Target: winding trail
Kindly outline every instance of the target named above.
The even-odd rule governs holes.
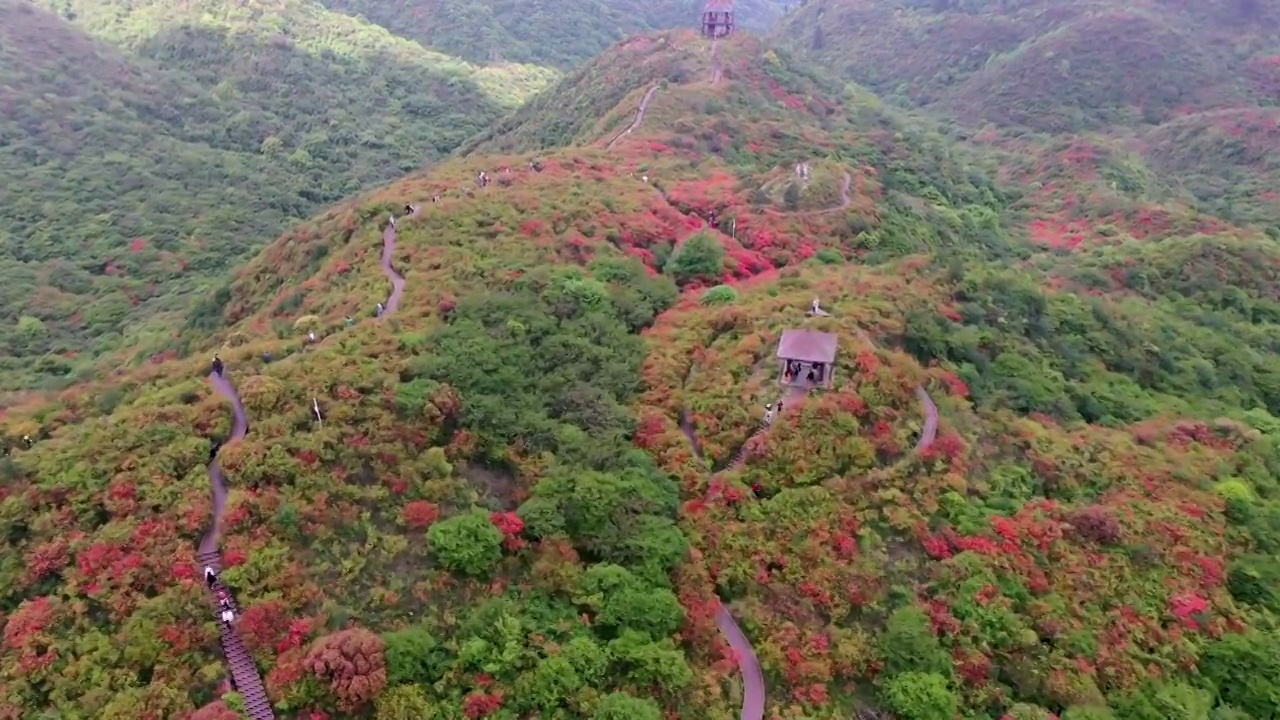
[[[639,104],[632,122],[622,131],[613,138],[606,146],[606,150],[611,149],[624,137],[630,134],[642,124],[649,105],[659,87],[656,83],[648,89]]]
[[[918,441],[915,447],[915,452],[919,453],[924,451],[933,443],[936,438],[939,417],[937,407],[928,392],[921,386],[917,386],[914,390],[925,411],[925,423]]]
[[[243,696],[248,716],[253,720],[274,720],[274,715],[256,664],[240,637],[219,618],[220,640],[236,688]],[[196,557],[199,568],[211,567],[217,572],[221,571],[219,546],[220,528],[228,493],[225,479],[215,456],[208,467],[212,497],[212,515],[210,527],[202,539]],[[232,404],[234,416],[233,428],[227,443],[234,443],[244,438],[248,429],[247,413],[233,385],[222,375],[211,373],[209,379],[214,391]],[[219,579],[215,584],[214,591],[226,589],[229,597],[230,592]],[[240,609],[232,598],[232,609],[238,614]],[[215,598],[214,605],[215,615],[219,610]]]
[[[394,223],[388,223],[383,232],[383,251],[381,261],[381,268],[391,283],[393,288],[391,293],[384,305],[384,316],[391,314],[398,306],[402,298],[406,282],[405,278],[395,269],[392,263],[396,246],[397,232]],[[411,206],[412,210],[406,217],[415,217],[419,212],[421,206]]]
[[[743,703],[740,715],[740,720],[762,720],[764,712],[765,684],[761,665],[748,638],[722,601],[714,617],[718,628],[732,649],[743,679]],[[916,385],[915,393],[924,410],[925,420],[920,437],[913,452],[920,453],[927,449],[936,439],[939,418],[936,404],[922,385]],[[695,455],[701,462],[706,460],[686,405],[681,412],[679,424]],[[737,468],[744,462],[746,449],[754,438],[768,431],[769,425],[762,422],[739,449],[731,461],[721,472],[726,472]],[[782,400],[785,408],[807,394],[807,390],[789,387]],[[860,327],[857,331],[860,338],[872,346],[877,346]],[[710,480],[705,498],[709,501],[716,493]],[[682,384],[686,386],[695,369],[692,364]]]

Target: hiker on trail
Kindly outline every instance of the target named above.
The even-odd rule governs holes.
[[[754,482],[751,486],[752,491],[754,495],[758,498],[762,498],[764,493],[763,486],[758,482]]]
[[[206,566],[204,569],[204,574],[205,580],[209,588],[213,589],[216,583],[217,579],[216,573],[211,566]]]
[[[316,335],[314,331],[309,331],[308,336],[308,341],[312,344],[316,343]]]
[[[441,196],[438,192],[432,196],[432,202],[437,204],[441,202]]]
[[[394,214],[389,214],[389,223],[390,227],[394,229],[396,226],[396,220]]]
[[[224,367],[223,363],[217,354],[214,354],[212,361],[212,370],[214,374],[220,377],[223,375],[223,369]]]
[[[22,440],[29,449],[32,445],[34,443],[28,434],[24,434]]]
[[[405,213],[406,215],[410,215],[413,213],[414,209],[412,205],[410,204],[406,204],[405,207]]]
[[[212,438],[211,443],[210,452],[209,457],[211,463],[214,460],[222,445],[221,441]]]
[[[765,406],[766,409],[764,417],[764,424],[769,425],[773,422],[774,414],[773,404],[770,403]]]
[[[375,311],[377,317],[382,317],[385,311],[385,306],[380,302],[376,304]]]
[[[350,316],[346,316],[345,321],[346,328],[347,327],[351,327],[355,323],[354,319]]]
[[[777,412],[780,416],[783,410],[783,401],[780,400],[777,405]]]
[[[264,352],[262,356],[263,363],[270,363],[273,358],[272,354],[269,352]]]
[[[813,315],[819,315],[821,312],[819,301],[819,298],[815,297],[812,302],[811,311]]]
[[[218,598],[221,611],[221,620],[229,627],[234,619],[234,611],[233,611],[230,597],[225,588],[219,588],[218,593]]]

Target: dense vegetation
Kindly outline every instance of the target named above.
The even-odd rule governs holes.
[[[1280,240],[1193,212],[1111,139],[982,139],[983,155],[854,87],[841,88],[748,36],[710,46],[686,31],[625,42],[431,170],[363,195],[287,232],[208,296],[157,362],[128,367],[0,415],[7,458],[0,461],[0,717],[229,718],[239,698],[220,689],[215,627],[190,549],[208,521],[207,438],[225,436],[230,413],[205,387],[204,349],[220,351],[252,417],[250,434],[218,455],[233,486],[224,534],[225,575],[246,607],[236,627],[253,649],[282,716],[318,717],[642,720],[738,717],[738,670],[714,617],[723,602],[746,631],[765,670],[769,716],[778,718],[1264,720],[1277,716],[1280,519]],[[781,330],[804,325],[839,337],[834,387],[790,402],[768,431],[751,438],[777,389],[776,343]],[[409,281],[400,311],[387,322],[368,319],[387,287],[378,263],[386,214],[435,195],[419,217],[401,220],[395,262]],[[923,423],[915,387],[927,389],[943,416],[935,442],[914,453]],[[643,122],[621,136],[652,87]],[[815,295],[831,316],[804,318]],[[298,350],[308,329],[324,337],[314,349]],[[740,451],[743,465],[713,475]]]
[[[5,75],[0,94],[6,110],[0,123],[0,265],[7,280],[0,318],[4,390],[63,379],[115,348],[154,353],[166,343],[196,293],[293,222],[372,183],[383,182],[441,157],[554,78],[554,71],[525,66],[477,67],[428,50],[357,19],[322,11],[306,1],[278,3],[267,16],[211,2],[169,8],[169,3],[48,2],[74,24],[19,0],[0,1],[0,51]],[[79,30],[116,42],[117,48],[92,40]]]
[[[1275,4],[1240,0],[1201,2],[1174,0],[1140,4],[1086,0],[942,1],[813,0],[782,20],[776,36],[804,58],[817,61],[899,102],[925,106],[972,127],[988,126],[979,141],[989,140],[993,125],[1024,155],[1041,153],[1047,139],[1037,133],[1097,142],[1100,136],[1121,141],[1168,192],[1181,195],[1198,209],[1233,222],[1280,227],[1280,208],[1273,190],[1280,179],[1271,149],[1277,137],[1276,109],[1280,104],[1280,12]]]
[[[359,14],[393,32],[473,62],[487,63],[501,60],[545,65],[565,70],[574,69],[627,36],[643,30],[696,25],[704,4],[701,0],[557,0],[531,3],[512,0],[427,0],[410,4],[381,0],[322,0],[324,6],[350,14]],[[739,0],[735,5],[735,19],[740,26],[762,32],[781,14],[783,4],[776,0]]]

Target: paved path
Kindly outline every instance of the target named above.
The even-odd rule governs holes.
[[[250,720],[274,720],[274,715],[256,664],[240,637],[219,616],[220,640],[236,688],[243,696]],[[227,484],[215,456],[209,464],[208,469],[212,494],[212,516],[210,528],[202,539],[196,559],[203,580],[203,567],[211,567],[217,572],[221,572],[219,545],[220,527],[226,504]],[[234,416],[233,428],[227,444],[241,440],[247,432],[248,426],[246,411],[233,385],[222,375],[211,373],[208,378],[216,393],[232,403]],[[231,593],[219,580],[213,589],[215,615],[220,614],[215,590],[224,589]],[[240,609],[232,599],[233,610],[238,614]]]
[[[392,284],[392,291],[384,305],[384,315],[388,315],[398,308],[404,291],[406,282],[404,277],[396,271],[392,263],[396,246],[397,234],[395,223],[389,222],[383,231],[383,252],[381,260],[381,265],[383,272]],[[412,206],[412,210],[406,217],[415,217],[419,212],[421,206]]]
[[[743,678],[743,703],[740,715],[741,720],[762,720],[764,711],[765,685],[761,666],[748,638],[722,602],[716,613],[716,624],[733,651]],[[924,409],[925,423],[914,449],[918,454],[928,448],[936,438],[938,423],[938,411],[935,403],[923,386],[916,386],[915,392]],[[680,419],[680,426],[698,459],[705,460],[702,450],[686,406]],[[744,462],[746,449],[753,439],[767,431],[769,426],[762,423],[738,451],[724,471],[736,469]],[[803,389],[789,388],[783,399],[783,407],[790,407],[807,393]],[[857,332],[862,340],[875,347],[874,341],[860,328]],[[707,500],[712,499],[714,492],[713,487],[709,481]],[[693,372],[692,366],[685,379],[685,385]]]
[[[659,86],[655,84],[648,89],[642,99],[638,107],[632,122],[621,132],[617,135],[607,144],[606,149],[612,149],[616,143],[626,136],[630,134],[642,124],[649,105]]]

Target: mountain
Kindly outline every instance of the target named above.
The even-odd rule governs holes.
[[[842,718],[1267,718],[1275,714],[1280,438],[1280,243],[1257,230],[1196,213],[1136,163],[1119,138],[1054,137],[1029,155],[1023,138],[955,130],[836,81],[745,33],[713,44],[686,30],[639,35],[613,47],[435,165],[349,199],[284,232],[205,297],[175,340],[187,349],[100,374],[0,415],[7,458],[0,460],[0,717],[231,718],[248,700],[222,687],[216,627],[192,547],[210,525],[210,449],[230,487],[220,519],[223,574],[242,609],[234,625],[280,717],[623,719],[774,717]],[[782,393],[776,349],[784,330],[804,328],[836,336],[831,389]],[[215,351],[243,401],[249,433],[232,442],[231,408],[205,376]],[[1077,230],[1074,216],[1108,219]]]
[[[1123,140],[1133,154],[1199,209],[1238,222],[1280,226],[1280,207],[1266,189],[1279,180],[1274,165],[1247,148],[1264,146],[1274,128],[1274,111],[1279,105],[1280,12],[1275,5],[1244,0],[1198,3],[1164,0],[1133,4],[1088,0],[982,3],[872,2],[868,0],[813,0],[787,16],[777,29],[778,39],[807,59],[837,69],[847,78],[975,128],[988,124],[1009,133],[1099,134]]]
[[[5,76],[0,95],[7,109],[0,126],[0,258],[8,279],[0,331],[4,390],[66,381],[114,350],[153,353],[169,344],[173,327],[180,327],[194,295],[292,222],[369,184],[385,181],[436,159],[556,77],[555,71],[527,65],[475,66],[433,51],[361,21],[297,2],[278,3],[268,18],[254,14],[252,4],[234,13],[216,3],[168,4],[55,3],[63,18],[19,0],[0,1]],[[81,29],[114,43],[91,39]]]
[[[484,63],[500,60],[546,65],[564,70],[575,68],[628,36],[646,30],[696,26],[704,3],[699,0],[544,0],[537,2],[501,0],[324,0],[325,6],[344,13],[362,16],[396,33],[473,62]],[[735,4],[736,20],[742,28],[764,32],[782,13],[782,5],[774,0],[742,0]]]

